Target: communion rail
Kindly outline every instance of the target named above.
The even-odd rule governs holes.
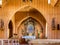
[[[20,45],[19,42],[19,40],[17,39],[0,39],[0,45]]]
[[[60,45],[60,39],[37,39],[29,41],[29,45]],[[26,44],[19,44],[19,39],[0,39],[0,45],[28,45]]]
[[[60,39],[35,39],[37,40],[33,40],[29,41],[29,45],[60,45]]]

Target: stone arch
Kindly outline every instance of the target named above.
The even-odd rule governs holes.
[[[23,8],[28,7],[32,7],[33,8],[42,14],[43,18],[44,17],[46,21],[47,22],[46,18],[44,16],[40,11],[38,8],[27,5],[23,5],[25,6],[22,6],[15,11],[14,12],[10,18],[9,17],[8,24],[9,22],[14,15]]]
[[[38,31],[40,30],[40,31],[42,31],[43,34],[44,35],[43,38],[45,37],[45,31],[43,26],[42,23],[38,19],[35,18],[30,16],[28,17],[26,17],[20,21],[20,23],[18,24],[17,31],[18,31],[18,36],[20,34],[21,37],[22,34],[20,34],[22,30],[21,30],[21,25],[23,28],[22,29],[25,30],[24,26],[22,26],[22,23],[24,25],[25,22],[26,22],[26,20],[28,20],[30,17],[32,20],[36,21],[36,23],[38,23],[38,25],[39,27],[37,28],[37,25],[35,24],[35,31],[34,31],[35,32],[34,34],[35,34],[36,37],[36,32],[37,32],[37,29]],[[39,36],[35,38],[38,38]],[[38,28],[40,28],[38,29]],[[24,31],[23,32],[24,32]],[[19,32],[20,32],[20,33]],[[40,33],[39,33],[40,34]]]
[[[38,22],[38,23],[42,26],[40,27],[44,29],[43,24],[39,21],[40,20],[34,17],[30,16],[28,17],[26,17],[20,21],[17,27],[17,31],[18,30],[20,25],[26,20],[29,18],[32,18]]]
[[[26,5],[22,7],[15,11],[14,12],[10,18],[9,17],[8,24],[9,22],[15,14],[21,10],[23,8],[27,7],[31,7],[40,13],[41,15],[44,19],[46,22],[45,16],[44,18],[43,14],[41,14],[39,10],[37,8],[30,6]],[[21,23],[22,22],[26,19],[30,17],[26,17],[25,19],[21,20],[17,26],[17,30],[18,28]],[[34,17],[32,17],[41,23],[43,28],[44,28],[43,25],[39,20],[40,19],[38,19]]]

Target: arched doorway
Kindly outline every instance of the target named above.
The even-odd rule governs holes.
[[[19,36],[22,36],[22,38],[29,38],[27,37],[39,39],[44,38],[44,35],[43,30],[44,32],[43,27],[36,19],[35,19],[31,17],[28,18],[22,22],[19,28]],[[42,33],[43,35],[41,36]]]
[[[9,31],[9,38],[12,38],[13,36],[13,24],[11,20],[10,21],[8,25]]]
[[[13,16],[14,17],[14,24],[15,24],[15,32],[18,36],[20,33],[18,33],[20,29],[17,29],[20,28],[21,25],[23,25],[23,23],[22,22],[25,22],[24,20],[25,20],[24,18],[26,18],[26,20],[29,20],[29,18],[26,18],[26,17],[31,17],[32,20],[34,20],[35,22],[37,22],[37,24],[41,27],[41,30],[44,30],[43,32],[45,36],[46,21],[44,17],[38,10],[29,6],[26,6],[26,7],[22,8],[15,13],[15,15]],[[27,24],[28,26],[27,27],[28,27],[28,29],[30,29],[30,25],[32,29],[34,29],[34,25],[31,25],[34,24],[31,22],[32,24],[29,24],[29,25]],[[11,19],[13,19],[12,17]],[[29,22],[29,23],[31,23]],[[40,22],[38,23],[38,22]],[[40,25],[40,24],[42,24]],[[35,21],[36,20],[36,21]],[[37,21],[38,20],[38,21]],[[21,23],[22,23],[22,24]],[[42,25],[42,26],[41,25]],[[33,28],[32,28],[33,27]],[[38,28],[38,27],[37,27]],[[14,31],[13,32],[14,32]],[[39,35],[39,34],[38,34]],[[21,35],[20,36],[21,36]]]

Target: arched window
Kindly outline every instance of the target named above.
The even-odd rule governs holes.
[[[40,33],[43,33],[43,31],[42,28],[43,28],[40,23],[36,20],[34,18],[30,17],[22,22],[22,26],[21,26],[22,28],[21,28],[21,33],[23,38],[28,38],[28,37],[31,38],[32,37],[32,38],[36,38],[37,37],[40,38],[39,36],[40,36]],[[31,37],[30,36],[31,36]]]
[[[9,38],[13,37],[13,24],[11,20],[8,25],[9,31]]]

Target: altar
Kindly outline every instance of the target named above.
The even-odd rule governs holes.
[[[35,39],[37,40],[33,40],[29,41],[29,45],[60,45],[60,39]]]

